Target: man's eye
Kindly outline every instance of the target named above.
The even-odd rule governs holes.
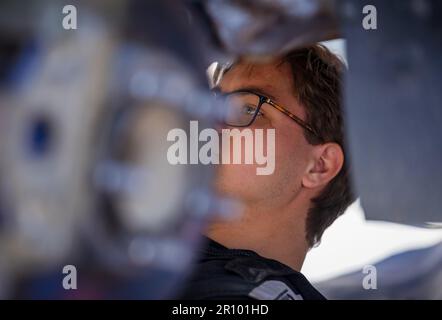
[[[252,115],[256,112],[256,107],[249,105],[244,105],[243,107],[243,111],[245,114]]]

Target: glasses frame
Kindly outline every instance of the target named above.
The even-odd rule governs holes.
[[[268,97],[262,94],[249,90],[238,90],[226,93],[222,92],[218,90],[213,90],[216,97],[220,96],[224,98],[228,97],[230,95],[237,93],[246,93],[256,95],[259,99],[259,103],[253,116],[250,122],[246,125],[233,125],[226,123],[224,124],[234,127],[247,127],[251,125],[255,120],[263,104],[266,103],[284,114],[290,118],[301,127],[309,132],[315,136],[315,137],[320,138],[320,137],[316,132],[310,125],[300,118],[295,115],[285,108],[281,106]]]

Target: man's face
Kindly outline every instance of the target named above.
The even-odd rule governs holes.
[[[260,165],[250,164],[224,164],[219,167],[216,183],[217,190],[221,193],[238,198],[246,204],[262,205],[270,203],[274,206],[285,205],[301,190],[301,178],[306,170],[312,147],[305,139],[303,129],[290,118],[270,105],[264,103],[261,109],[263,120],[252,123],[248,128],[252,129],[275,129],[275,169],[272,175],[256,175],[256,168]],[[305,120],[305,112],[295,97],[295,89],[289,64],[279,64],[274,62],[259,64],[253,64],[241,63],[236,65],[224,75],[219,86],[220,90],[225,93],[245,89],[259,93],[269,98],[295,115]]]

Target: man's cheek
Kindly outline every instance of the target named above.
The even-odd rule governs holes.
[[[238,196],[242,198],[245,194],[252,191],[253,186],[256,186],[256,181],[254,181],[256,176],[252,165],[242,165],[226,164],[222,164],[217,167],[215,182],[215,189],[222,194]]]
[[[268,129],[264,131],[260,131],[256,132],[255,138],[255,162],[258,166],[256,170],[256,175],[269,175],[273,174],[275,169],[276,155],[276,138],[275,129]]]

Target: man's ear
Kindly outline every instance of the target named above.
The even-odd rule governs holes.
[[[342,148],[339,144],[332,142],[319,145],[313,146],[312,154],[312,158],[305,174],[302,179],[302,185],[307,188],[312,188],[323,187],[335,177],[340,171],[344,162],[344,156]]]

